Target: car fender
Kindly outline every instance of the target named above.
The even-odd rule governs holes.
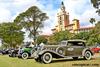
[[[56,52],[51,50],[43,50],[39,52],[39,55],[41,55],[47,52],[51,53],[52,55],[52,53],[55,54],[56,54]]]
[[[85,55],[83,54],[87,51],[90,51],[92,54],[93,56],[93,52],[88,48],[84,48],[86,49],[83,49],[82,54],[83,57]]]
[[[49,52],[47,53],[51,53],[51,55],[55,58],[64,58],[66,57],[62,55],[57,53],[56,51],[48,50],[44,50],[38,53],[39,56],[44,55],[42,54]]]
[[[25,51],[21,54],[25,53],[29,53],[28,54],[30,57],[31,53],[27,51]]]

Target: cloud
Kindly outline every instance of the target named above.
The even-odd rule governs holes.
[[[15,19],[18,14],[26,10],[30,7],[34,5],[38,6],[40,9],[41,10],[44,12],[46,12],[49,17],[49,21],[48,19],[46,23],[45,21],[45,27],[42,29],[47,29],[48,28],[50,30],[54,27],[56,23],[55,20],[56,15],[57,11],[58,8],[56,7],[60,6],[56,4],[59,4],[59,0],[54,0],[56,1],[50,0],[47,1],[45,0],[40,1],[42,0],[24,0],[26,1],[20,0],[12,0],[14,1],[10,0],[6,1],[7,0],[3,0],[3,2],[2,0],[0,4],[1,6],[0,7],[4,9],[1,9],[2,11],[0,15],[2,18],[0,18],[1,22],[6,21],[11,21]],[[1,15],[4,14],[6,15]],[[3,19],[4,18],[6,19]]]
[[[11,20],[11,15],[10,11],[4,8],[0,8],[1,9],[0,12],[0,22],[4,22],[9,21],[10,18]]]
[[[89,23],[89,19],[93,17],[94,18],[96,18],[96,20],[99,20],[100,18],[95,12],[95,10],[92,6],[90,0],[64,0],[65,8],[66,6],[66,11],[68,11],[70,16],[70,21],[71,21],[75,18],[80,20],[81,27],[82,26],[91,26],[90,21]]]
[[[41,10],[46,13],[48,13],[46,14],[50,17],[49,18],[45,23],[45,28],[44,26],[43,31],[44,33],[42,34],[48,33],[49,34],[51,33],[51,29],[54,28],[54,27],[57,23],[57,19],[56,15],[58,11],[58,8],[59,10],[61,4],[61,0],[0,0],[0,10],[1,8],[0,13],[0,22],[6,21],[10,21],[14,20],[17,15],[22,12],[26,10],[30,7],[34,5],[38,6],[40,9]],[[93,17],[97,19],[98,21],[100,18],[99,16],[98,18],[98,16],[95,12],[95,10],[92,6],[90,2],[90,0],[63,0],[64,4],[66,8],[66,11],[69,12],[70,16],[70,22],[75,18],[80,20],[81,26],[88,25],[90,25],[89,20],[89,18]]]

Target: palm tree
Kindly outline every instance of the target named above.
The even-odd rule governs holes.
[[[97,12],[100,17],[100,0],[91,0],[91,2],[93,6],[93,7],[97,9],[96,12],[96,14]]]
[[[95,12],[98,13],[99,17],[100,15],[100,9],[99,9]]]
[[[93,25],[96,21],[95,18],[90,18],[89,22]]]

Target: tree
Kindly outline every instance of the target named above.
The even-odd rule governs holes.
[[[90,33],[88,32],[81,32],[77,34],[74,34],[74,35],[73,39],[77,39],[88,40],[88,39],[90,35]]]
[[[37,44],[38,44],[42,43],[47,44],[47,40],[48,41],[46,37],[42,35],[40,36],[38,36],[37,39]]]
[[[89,42],[89,43],[93,42],[91,43],[97,43],[95,42],[100,43],[100,19],[97,24],[96,24],[94,29],[91,31],[91,35],[89,39],[90,39]],[[100,0],[91,0],[91,2],[94,8],[96,8],[96,14],[97,12],[100,17]],[[92,39],[92,40],[91,41],[91,39]]]
[[[89,20],[91,24],[94,24],[96,22],[95,18],[90,18],[90,20]]]
[[[44,14],[38,7],[34,6],[30,7],[29,9],[22,13],[18,15],[14,21],[18,24],[24,28],[31,33],[30,34],[29,36],[32,37],[32,35],[35,42],[36,40],[36,36],[38,35],[39,31],[39,29],[43,27],[43,22],[48,19],[48,17],[45,12]]]
[[[100,0],[91,0],[91,2],[93,6],[93,7],[97,9],[96,12],[96,14],[97,12],[99,16],[100,14]]]
[[[53,35],[49,37],[49,43],[52,44],[59,44],[57,43],[63,40],[66,40],[71,39],[73,34],[72,35],[69,31],[65,30],[67,31],[62,31],[54,33]]]
[[[96,22],[95,28],[91,31],[90,32],[90,36],[88,40],[88,44],[91,45],[95,45],[96,43],[100,43],[100,22],[99,20],[97,24]]]
[[[9,22],[7,23],[1,23],[0,26],[0,37],[4,46],[12,47],[16,47],[16,46],[21,44],[23,42],[24,36],[23,34],[25,33],[21,31],[21,27],[20,27],[15,23]]]

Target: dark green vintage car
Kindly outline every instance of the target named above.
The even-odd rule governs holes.
[[[65,58],[72,57],[74,59],[78,59],[79,57],[83,57],[84,59],[89,60],[92,58],[93,53],[90,49],[89,47],[86,47],[85,42],[84,40],[68,40],[64,41],[61,41],[59,45],[44,45],[43,47],[43,45],[38,48],[33,54],[34,59],[38,62],[50,63],[52,60],[52,58]]]
[[[18,58],[26,59],[30,57],[31,57],[32,52],[33,48],[31,47],[25,47],[21,49],[19,49],[18,54]]]

